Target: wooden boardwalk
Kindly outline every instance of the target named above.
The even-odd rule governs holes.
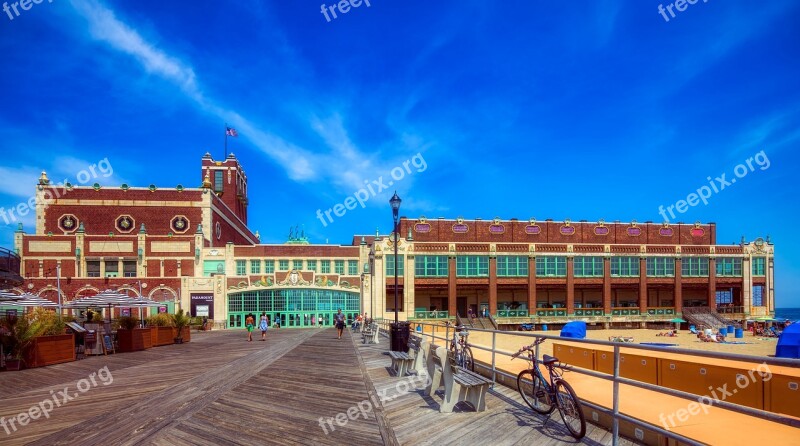
[[[388,355],[388,338],[381,336],[380,344],[364,345],[359,341],[356,345],[366,367],[370,380],[384,400],[383,405],[388,424],[400,445],[472,445],[477,444],[506,445],[558,445],[567,444],[612,445],[611,433],[587,422],[587,435],[580,441],[576,441],[565,428],[557,411],[549,418],[535,413],[525,404],[517,391],[498,384],[488,391],[485,411],[478,413],[465,403],[458,403],[453,413],[440,413],[441,391],[433,398],[424,395],[424,379],[417,379],[413,377],[397,378],[389,370],[391,361]],[[620,439],[619,445],[629,445],[634,444],[624,439]]]
[[[383,336],[379,345],[364,346],[349,334],[339,341],[333,329],[272,329],[266,341],[246,342],[244,331],[226,331],[194,334],[189,344],[160,347],[141,352],[95,357],[67,364],[16,372],[0,372],[0,415],[8,427],[10,419],[66,390],[75,397],[44,416],[21,425],[16,417],[14,428],[0,427],[0,445],[35,444],[128,445],[139,444],[172,445],[351,444],[365,445],[470,444],[574,444],[556,414],[548,422],[530,412],[514,391],[498,386],[490,392],[485,413],[476,413],[458,406],[453,414],[439,414],[438,400],[421,396],[425,379],[397,378],[388,373],[387,339]],[[591,425],[583,444],[610,444],[610,434]],[[108,371],[95,376],[95,384],[91,384],[88,376],[106,367]]]

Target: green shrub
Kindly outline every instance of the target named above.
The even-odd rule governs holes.
[[[138,327],[139,323],[139,319],[134,316],[123,316],[118,319],[118,323],[120,328],[128,330],[131,330]]]
[[[168,314],[164,313],[158,313],[160,314],[153,315],[147,318],[148,325],[153,326],[166,327],[170,327],[174,326],[172,317]]]

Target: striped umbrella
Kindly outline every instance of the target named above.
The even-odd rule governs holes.
[[[15,301],[23,299],[24,297],[10,292],[5,290],[0,290],[0,302],[4,302]]]
[[[37,307],[58,307],[58,304],[49,300],[33,294],[25,293],[21,295],[20,294],[19,299],[12,301],[6,301],[0,302],[0,305],[5,306]]]

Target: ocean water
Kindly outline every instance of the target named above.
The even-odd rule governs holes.
[[[800,321],[800,308],[776,308],[775,315],[776,319],[788,319],[792,321]]]

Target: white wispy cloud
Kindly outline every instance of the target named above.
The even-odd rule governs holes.
[[[248,119],[231,110],[219,105],[211,98],[206,97],[198,84],[195,72],[191,65],[174,56],[168,54],[143,38],[138,32],[118,19],[114,12],[99,2],[91,0],[87,1],[72,0],[71,3],[75,10],[88,21],[91,35],[94,39],[105,43],[115,50],[131,56],[144,67],[147,72],[160,77],[179,86],[184,95],[207,112],[223,120],[234,123],[239,128],[241,136],[248,139],[257,147],[285,169],[289,177],[295,180],[304,180],[315,179],[316,173],[308,152],[272,133],[262,130]]]

